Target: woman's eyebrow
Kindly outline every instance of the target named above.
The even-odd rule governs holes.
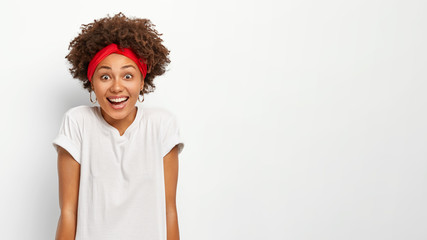
[[[126,66],[122,66],[121,69],[123,69],[131,67],[135,69],[137,69],[132,65],[124,65]]]
[[[106,69],[111,70],[111,68],[107,66],[101,66],[97,69],[99,70],[102,69]]]
[[[104,69],[111,70],[112,68],[108,66],[106,66],[102,65],[104,66],[100,66],[99,65],[98,70]],[[122,66],[121,69],[129,68],[131,67],[135,69],[137,69],[132,65],[124,65],[126,66]]]

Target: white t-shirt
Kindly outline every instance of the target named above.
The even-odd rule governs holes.
[[[53,141],[53,145],[57,151],[57,144],[67,150],[81,166],[76,236],[75,240],[166,240],[166,219],[163,157],[178,143],[179,153],[183,150],[184,142],[180,135],[179,127],[177,119],[173,113],[163,108],[140,106],[136,105],[137,111],[136,118],[121,137],[119,131],[105,121],[101,114],[100,106],[78,106],[70,109],[64,114],[58,136]]]

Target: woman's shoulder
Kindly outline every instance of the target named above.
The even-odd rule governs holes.
[[[93,106],[81,105],[80,106],[76,106],[71,108],[66,111],[64,115],[69,118],[71,118],[77,120],[81,120],[88,117],[89,116],[94,116],[94,114],[97,110],[97,106]]]

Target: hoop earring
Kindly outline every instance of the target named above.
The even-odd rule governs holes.
[[[140,95],[138,97],[138,101],[142,103],[144,100],[144,98],[143,89],[140,90]],[[141,101],[140,98],[141,94],[143,98],[142,99]]]
[[[95,97],[95,101],[92,100],[92,91],[90,91],[90,100],[94,105],[97,101],[96,94]]]

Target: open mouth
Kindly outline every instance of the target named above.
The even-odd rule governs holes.
[[[111,104],[115,105],[119,105],[126,102],[129,98],[130,97],[123,97],[121,98],[107,98],[107,99]]]

